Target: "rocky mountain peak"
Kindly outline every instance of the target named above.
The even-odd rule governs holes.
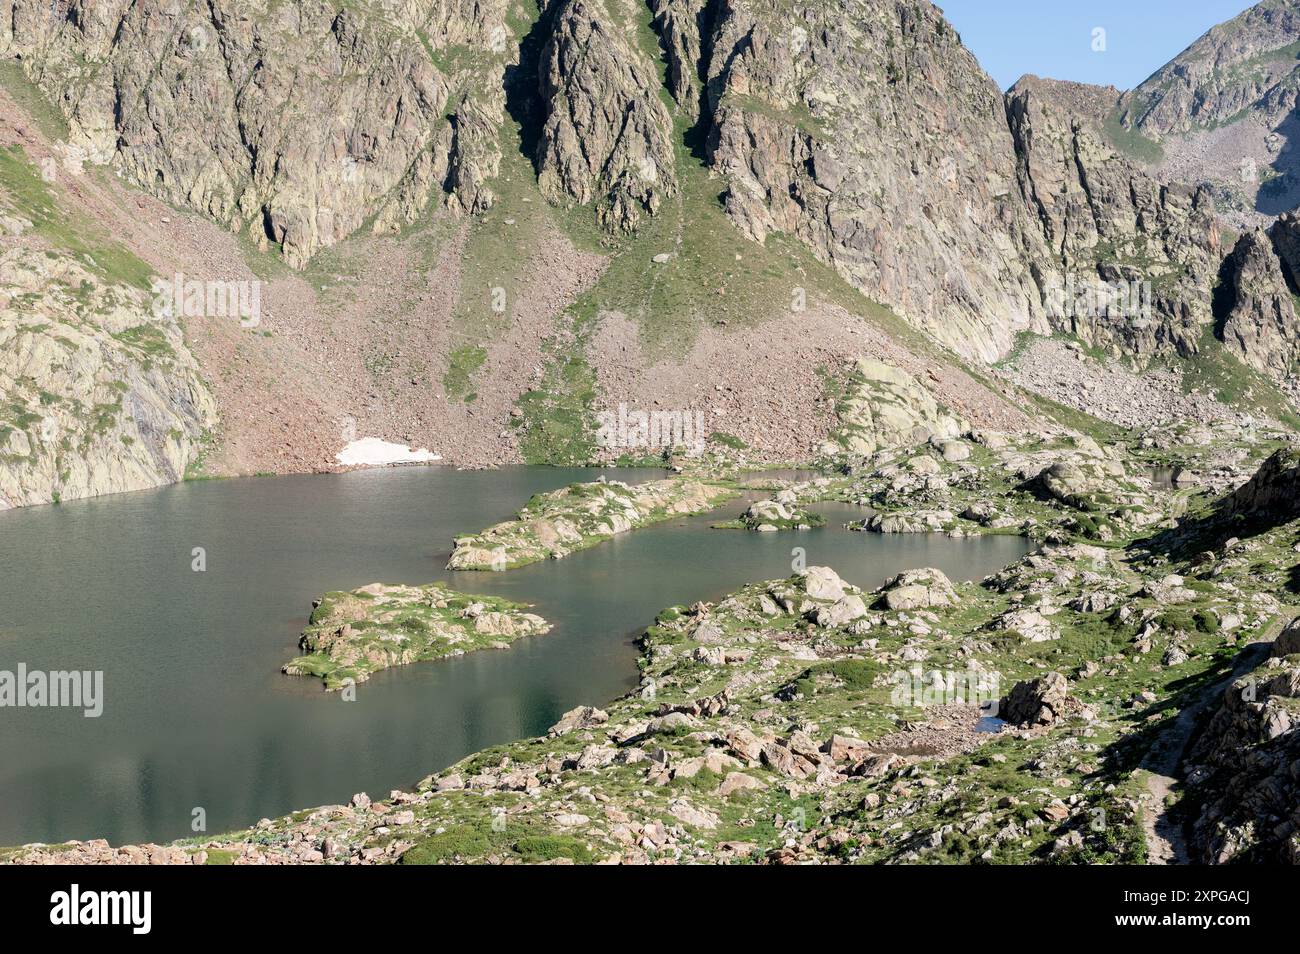
[[[1264,0],[1230,20],[1214,27],[1123,98],[1122,113],[1125,123],[1157,136],[1181,133],[1231,120],[1244,110],[1261,108],[1274,118],[1294,107],[1298,47],[1300,40],[1300,5],[1293,0]],[[1279,97],[1269,99],[1269,92],[1289,90],[1289,106]]]

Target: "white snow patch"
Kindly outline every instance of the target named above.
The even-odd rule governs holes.
[[[412,450],[409,446],[385,441],[377,438],[366,438],[352,441],[336,455],[336,461],[345,466],[382,466],[394,464],[422,463],[440,461],[442,456],[434,454],[426,449]]]

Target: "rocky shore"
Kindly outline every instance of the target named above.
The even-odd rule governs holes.
[[[506,570],[548,559],[558,559],[621,534],[671,518],[707,512],[735,494],[727,487],[692,479],[672,478],[633,486],[617,481],[580,482],[553,492],[534,496],[514,520],[504,522],[477,533],[456,538],[448,570]]]
[[[101,841],[11,849],[2,856],[11,863],[97,862],[276,863],[1143,863],[1153,854],[1149,819],[1170,809],[1150,795],[1143,764],[1152,748],[1179,729],[1178,713],[1238,655],[1293,614],[1286,582],[1300,530],[1285,514],[1260,523],[1244,521],[1295,479],[1294,461],[1270,434],[1225,426],[1203,442],[1182,426],[1153,431],[1104,448],[1083,435],[964,435],[843,460],[822,479],[787,484],[796,500],[865,500],[901,518],[940,507],[954,515],[946,533],[1021,532],[1040,542],[1040,549],[979,583],[954,582],[935,569],[909,570],[869,593],[846,582],[829,566],[796,567],[787,579],[754,582],[713,603],[668,607],[642,635],[641,685],[623,699],[577,707],[542,736],[487,749],[405,790],[261,821],[249,830],[160,846],[111,847]],[[1207,860],[1289,856],[1295,839],[1286,766],[1294,741],[1294,627],[1284,630],[1248,704],[1233,702],[1198,730],[1187,773],[1192,798],[1211,809],[1189,832]],[[376,613],[323,605],[314,624],[330,634]],[[1176,460],[1199,481],[1174,488],[1153,485],[1148,472]],[[428,602],[425,590],[381,588],[356,603],[399,597],[399,607]],[[969,457],[944,448],[958,440]]]

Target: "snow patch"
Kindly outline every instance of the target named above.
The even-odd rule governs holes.
[[[434,454],[426,449],[412,450],[409,446],[385,441],[377,438],[366,438],[352,441],[336,455],[336,460],[343,466],[382,466],[396,464],[436,462],[442,459],[440,455]]]

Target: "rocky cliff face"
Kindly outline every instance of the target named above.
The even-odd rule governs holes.
[[[1248,526],[1263,521],[1270,525],[1278,525],[1300,516],[1300,453],[1293,449],[1283,449],[1272,454],[1260,467],[1251,479],[1225,497],[1219,506],[1222,514],[1242,521]]]
[[[1207,190],[1160,184],[1114,147],[1103,126],[1119,94],[1114,89],[1026,77],[1007,93],[1007,113],[1019,163],[1021,194],[1040,222],[1051,254],[1044,265],[1046,286],[1063,292],[1048,309],[1053,325],[1097,345],[1113,345],[1126,352],[1141,355],[1173,351],[1186,355],[1195,352],[1204,327],[1210,320],[1210,292],[1221,257],[1213,203]]]
[[[759,241],[776,232],[797,236],[866,293],[888,303],[962,354],[991,360],[1006,351],[1019,330],[1047,328],[1030,262],[1041,255],[1041,235],[1017,194],[1014,153],[999,92],[936,9],[927,3],[856,0],[834,6],[775,4],[758,0],[723,0],[708,7],[703,41],[708,159],[726,183],[725,206],[741,232]],[[674,75],[689,76],[693,37],[684,41],[666,34]],[[688,23],[697,4],[681,3],[678,22]],[[690,102],[690,85],[679,94]]]
[[[97,161],[113,161],[134,180],[175,204],[188,205],[265,245],[275,243],[294,266],[374,219],[380,229],[409,221],[422,210],[431,191],[445,190],[455,207],[480,210],[492,201],[485,183],[496,172],[496,132],[505,100],[500,77],[510,50],[502,20],[504,4],[469,0],[433,0],[341,7],[316,0],[215,2],[181,7],[166,0],[75,2],[53,6],[35,0],[5,0],[0,5],[0,56],[20,56],[23,68],[60,107],[72,126],[72,143]]]
[[[1275,221],[1270,229],[1274,250],[1279,258],[1283,273],[1291,290],[1300,289],[1300,217],[1293,212],[1281,214]]]
[[[151,314],[149,296],[136,288],[105,282],[73,259],[28,247],[17,247],[0,254],[0,468],[0,509],[155,487],[177,481],[200,452],[205,431],[216,424],[216,410],[175,322]]]
[[[165,296],[146,265],[68,197],[81,188],[73,175],[47,155],[38,166],[11,137],[26,138],[27,130],[4,123],[0,130],[0,509],[154,487],[180,480],[200,455],[206,438],[217,425],[217,409],[184,339],[173,297]]]
[[[660,39],[668,63],[667,80],[670,93],[686,114],[695,120],[699,119],[704,93],[704,77],[701,73],[708,61],[704,54],[703,43],[712,41],[711,29],[717,14],[718,0],[649,0],[649,5],[654,17],[653,26]]]
[[[834,6],[754,0],[607,0],[544,0],[527,27],[508,17],[506,0],[394,0],[340,8],[320,0],[212,4],[182,11],[164,0],[76,2],[53,9],[37,0],[0,0],[0,55],[16,57],[70,120],[74,145],[177,204],[189,205],[281,252],[295,266],[362,227],[391,230],[421,217],[432,194],[457,212],[481,213],[492,205],[507,106],[522,126],[542,194],[555,205],[594,205],[600,225],[612,231],[634,230],[679,190],[678,136],[692,122],[686,141],[719,177],[723,203],[740,233],[758,242],[778,233],[795,236],[866,294],[884,302],[963,355],[991,361],[1007,352],[1019,331],[1061,329],[1132,353],[1193,352],[1209,319],[1209,293],[1221,257],[1213,204],[1206,191],[1157,183],[1114,145],[1103,127],[1122,105],[1117,91],[1028,79],[1003,98],[938,10],[923,0],[847,0]],[[1059,314],[1051,295],[1075,282],[1150,284],[1150,311],[1109,307]],[[1291,30],[1289,13],[1261,11],[1234,55],[1239,59]],[[1171,85],[1164,106],[1145,108],[1141,124],[1187,107]],[[662,97],[665,80],[680,122]]]
[[[990,360],[1003,354],[1018,331],[1059,329],[1132,354],[1193,354],[1211,320],[1210,295],[1223,254],[1210,191],[1159,182],[1115,144],[1105,127],[1120,97],[1117,90],[1026,78],[1003,99],[937,10],[927,4],[855,2],[836,9],[790,8],[746,0],[660,0],[653,6],[669,62],[670,87],[683,108],[696,108],[696,76],[704,77],[701,124],[707,131],[708,160],[727,181],[726,207],[741,231],[759,241],[776,232],[797,235],[861,289],[891,305],[960,353]],[[1061,308],[1061,296],[1089,286],[1100,293]]]
[[[1252,230],[1239,239],[1225,267],[1227,282],[1225,293],[1230,302],[1220,335],[1226,347],[1254,368],[1279,379],[1285,378],[1290,372],[1300,340],[1300,324],[1295,313],[1294,301],[1269,234],[1262,230]]]
[[[598,220],[609,229],[635,230],[643,214],[655,214],[663,198],[676,192],[675,156],[672,141],[672,121],[659,97],[660,82],[653,64],[634,44],[623,24],[629,12],[621,9],[617,18],[609,10],[625,0],[553,0],[548,12],[553,24],[541,56],[539,86],[545,113],[537,162],[540,190],[554,203],[596,204]]]

